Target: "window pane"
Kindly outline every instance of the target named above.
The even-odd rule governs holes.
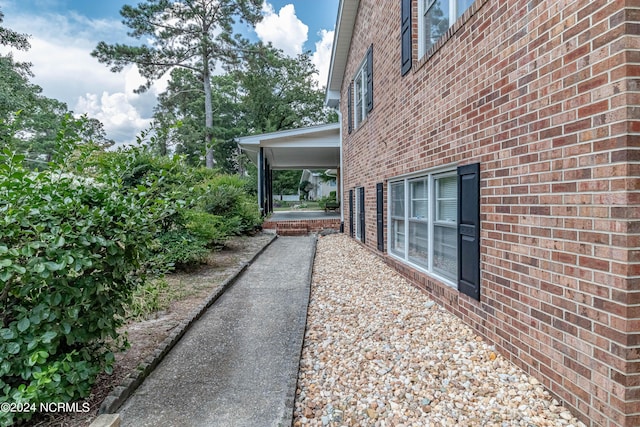
[[[417,199],[428,199],[428,188],[426,179],[420,179],[422,180],[412,181],[411,186],[412,198]]]
[[[405,242],[405,223],[403,220],[399,220],[393,219],[391,222],[391,245],[391,251],[392,251],[399,255],[404,256]]]
[[[449,0],[437,0],[426,13],[424,17],[425,39],[425,52],[428,51],[449,28]]]
[[[438,221],[453,222],[457,222],[457,200],[438,200]]]
[[[425,178],[420,180],[410,182],[411,202],[411,210],[410,217],[418,219],[428,219],[428,182]]]
[[[456,222],[457,220],[457,176],[450,176],[436,179],[437,196],[437,212],[436,217],[437,221]]]
[[[435,272],[444,276],[452,280],[455,280],[457,276],[457,240],[456,235],[457,229],[455,228],[440,226],[434,226],[434,251],[433,268]]]
[[[419,221],[409,221],[409,258],[411,261],[423,266],[423,267],[428,268],[428,223]]]
[[[471,5],[474,1],[475,0],[455,0],[457,1],[456,18],[459,18]]]
[[[367,117],[367,107],[366,109],[368,87],[367,83],[366,62],[362,69],[361,75],[362,79],[362,96],[361,94],[362,113],[363,119]]]
[[[404,182],[392,184],[391,189],[391,216],[404,217]]]
[[[457,198],[457,176],[447,176],[449,177],[438,178],[437,180],[438,190],[438,194],[440,198]]]
[[[363,112],[363,108],[362,95],[363,91],[362,76],[360,71],[355,80],[355,120],[356,128],[360,124],[363,119],[362,110]]]
[[[417,219],[428,220],[428,200],[412,200],[412,213],[411,217]]]

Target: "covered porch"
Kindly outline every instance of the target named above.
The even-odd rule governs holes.
[[[296,170],[300,169],[321,170],[336,170],[337,200],[341,207],[341,163],[340,140],[340,123],[328,124],[237,138],[240,147],[256,165],[258,170],[258,203],[260,211],[265,216],[273,212],[273,170]]]

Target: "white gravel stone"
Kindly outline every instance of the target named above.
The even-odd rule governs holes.
[[[529,376],[500,355],[459,319],[436,304],[424,293],[412,286],[377,257],[346,236],[336,234],[319,239],[313,273],[311,294],[295,404],[294,426],[384,426],[389,427],[412,426],[529,426],[584,425],[565,408],[559,405],[535,378]]]

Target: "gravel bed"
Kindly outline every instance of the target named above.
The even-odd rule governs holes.
[[[314,268],[311,296],[295,401],[294,426],[537,426],[585,426],[549,394],[540,383],[501,356],[461,321],[436,304],[425,294],[413,287],[378,258],[343,234],[319,238]]]

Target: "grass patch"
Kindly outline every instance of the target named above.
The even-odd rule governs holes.
[[[133,293],[131,303],[125,308],[125,315],[128,320],[143,320],[148,319],[154,314],[169,308],[171,302],[180,297],[179,291],[171,287],[165,278],[162,278],[146,282],[143,286],[138,287]]]

